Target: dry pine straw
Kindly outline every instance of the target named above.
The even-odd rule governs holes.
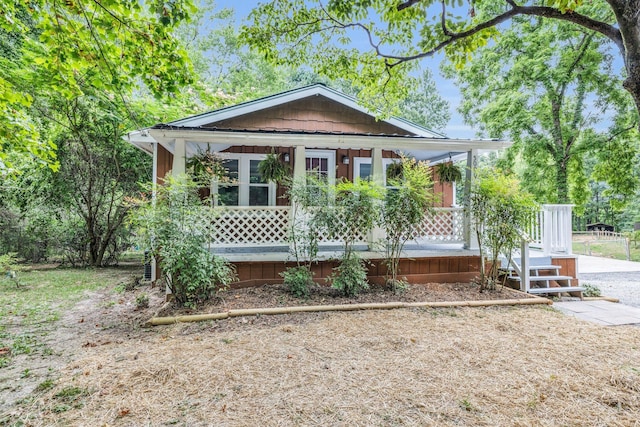
[[[304,315],[290,316],[291,323],[258,326],[245,319],[224,320],[226,327],[213,322],[165,327],[141,335],[141,340],[77,349],[78,358],[61,372],[54,388],[41,396],[19,416],[29,425],[141,426],[145,425],[216,426],[275,426],[288,425],[331,426],[420,425],[623,426],[640,425],[640,327],[603,327],[569,318],[548,308],[522,307],[501,308],[374,311]],[[68,386],[89,390],[81,407],[55,414],[56,394]]]

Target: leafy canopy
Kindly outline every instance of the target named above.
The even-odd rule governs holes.
[[[178,25],[189,19],[196,9],[191,0],[157,0],[146,2],[123,0],[64,1],[28,0],[19,2],[1,0],[0,36],[4,50],[12,53],[0,59],[0,168],[10,166],[12,153],[31,153],[34,158],[52,160],[55,145],[42,135],[37,122],[33,120],[29,110],[37,94],[55,93],[69,99],[82,95],[86,86],[122,98],[143,85],[155,95],[173,92],[192,79],[192,69],[186,53],[178,39],[173,34]]]
[[[629,74],[625,87],[634,97],[637,107],[640,102],[640,54],[635,53],[640,45],[640,33],[636,32],[638,6],[622,0],[598,1],[586,3],[581,0],[537,0],[521,3],[515,0],[478,0],[474,1],[452,0],[372,0],[357,1],[337,0],[319,1],[293,0],[272,0],[255,8],[250,16],[250,25],[243,27],[243,38],[269,60],[279,64],[296,64],[309,63],[315,71],[333,78],[341,77],[360,82],[364,87],[362,94],[370,106],[383,106],[390,101],[402,100],[410,90],[401,77],[409,75],[417,66],[417,61],[442,51],[457,67],[462,67],[477,49],[484,46],[497,37],[503,24],[518,16],[536,16],[566,21],[604,35],[619,48]]]

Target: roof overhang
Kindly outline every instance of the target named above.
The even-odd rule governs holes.
[[[233,146],[300,147],[324,149],[366,149],[379,148],[404,153],[420,160],[428,160],[435,162],[473,150],[486,151],[494,151],[509,147],[512,143],[508,141],[498,140],[482,140],[439,138],[375,135],[329,134],[311,133],[253,132],[223,131],[203,128],[191,129],[166,127],[133,132],[127,135],[128,140],[145,151],[152,152],[152,143],[157,142],[170,152],[174,152],[176,139],[185,140],[188,156],[207,150],[219,152]]]

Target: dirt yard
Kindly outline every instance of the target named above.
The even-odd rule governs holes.
[[[547,307],[520,307],[439,309],[411,309],[250,317],[142,329],[140,325],[163,305],[160,290],[143,287],[120,295],[109,289],[91,293],[62,318],[48,336],[52,356],[15,360],[16,375],[32,363],[54,367],[49,380],[33,386],[34,392],[6,407],[0,417],[0,425],[177,426],[316,425],[328,426],[463,425],[581,426],[588,425],[634,426],[640,419],[640,327],[606,328],[571,319]],[[291,305],[290,297],[272,286],[260,297],[258,289],[232,291],[204,310],[212,312],[255,305],[255,298],[270,302],[261,306]],[[468,285],[439,285],[415,290],[431,300],[481,297]],[[150,294],[150,309],[136,310],[134,300],[142,291]],[[319,297],[333,304],[338,303],[330,293]],[[482,294],[482,298],[505,298],[505,294]],[[373,302],[370,294],[354,302]],[[409,292],[403,298],[418,298]]]

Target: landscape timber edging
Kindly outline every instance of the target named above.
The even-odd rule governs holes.
[[[218,320],[235,317],[262,315],[271,315],[313,312],[372,310],[384,310],[404,308],[438,308],[461,307],[480,307],[514,305],[549,305],[554,304],[551,300],[539,297],[530,298],[501,300],[426,302],[416,302],[412,303],[398,302],[330,305],[300,306],[265,308],[239,309],[216,313],[152,318],[146,322],[144,326],[153,326],[212,320]]]

